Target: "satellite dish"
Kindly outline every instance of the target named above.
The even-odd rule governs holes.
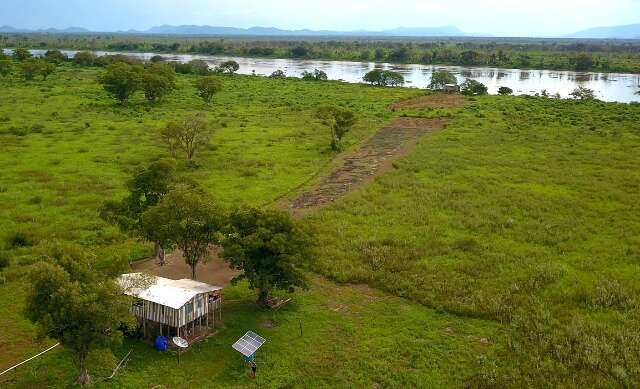
[[[189,345],[187,340],[184,339],[176,336],[177,337],[173,337],[172,340],[175,345],[180,348],[188,348]]]

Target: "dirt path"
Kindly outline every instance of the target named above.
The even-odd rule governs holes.
[[[426,108],[446,108],[461,107],[466,104],[466,98],[463,96],[452,94],[439,94],[435,95],[431,95],[421,96],[397,102],[389,106],[391,109]]]
[[[181,250],[175,250],[165,256],[165,266],[159,266],[157,258],[150,258],[136,262],[131,265],[132,271],[137,272],[142,272],[171,279],[176,279],[191,278],[191,268],[185,263]],[[241,273],[230,268],[226,263],[219,257],[214,249],[211,254],[211,258],[208,262],[197,264],[196,271],[197,280],[203,282],[213,285],[223,287],[229,284],[232,278]]]
[[[396,119],[380,130],[366,142],[356,151],[341,158],[339,162],[339,167],[324,178],[311,190],[302,194],[287,205],[297,216],[307,210],[327,205],[376,176],[391,168],[393,158],[407,153],[413,148],[421,137],[432,131],[442,128],[446,122],[442,119],[434,119],[401,117]]]

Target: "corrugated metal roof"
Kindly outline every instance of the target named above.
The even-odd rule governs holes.
[[[128,273],[120,276],[118,280],[123,289],[125,294],[162,305],[176,309],[180,308],[198,294],[212,292],[221,290],[224,288],[188,279],[174,280],[141,273]]]

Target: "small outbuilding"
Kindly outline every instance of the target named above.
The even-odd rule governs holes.
[[[140,320],[146,336],[147,321],[159,324],[160,334],[170,335],[172,331],[178,336],[188,337],[192,333],[196,326],[202,327],[204,323],[208,329],[210,324],[215,327],[216,312],[221,320],[222,296],[222,287],[215,286],[189,279],[174,280],[141,273],[130,273],[121,275],[118,280],[125,294],[134,298],[132,313]]]
[[[445,84],[443,90],[447,93],[456,93],[460,92],[460,86],[456,84]]]

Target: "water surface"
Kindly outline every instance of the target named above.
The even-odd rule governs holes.
[[[514,94],[541,94],[544,90],[550,95],[558,94],[565,99],[576,87],[581,86],[594,90],[597,98],[606,101],[627,103],[633,101],[640,101],[640,96],[634,93],[640,89],[640,74],[604,73],[540,70],[527,70],[477,67],[445,66],[432,65],[337,61],[281,59],[266,59],[202,55],[139,53],[127,53],[97,51],[96,55],[123,54],[148,61],[152,56],[159,55],[168,61],[187,62],[193,59],[201,59],[214,66],[224,61],[233,60],[240,64],[239,74],[269,75],[276,70],[283,70],[287,76],[299,77],[303,71],[324,70],[330,79],[354,83],[362,82],[363,74],[374,69],[380,69],[397,71],[405,77],[407,87],[426,88],[434,71],[447,70],[454,74],[460,83],[469,77],[485,84],[491,94],[496,94],[499,87],[506,86],[514,90]],[[46,50],[31,50],[36,55],[42,55]],[[77,51],[62,51],[72,57]]]

